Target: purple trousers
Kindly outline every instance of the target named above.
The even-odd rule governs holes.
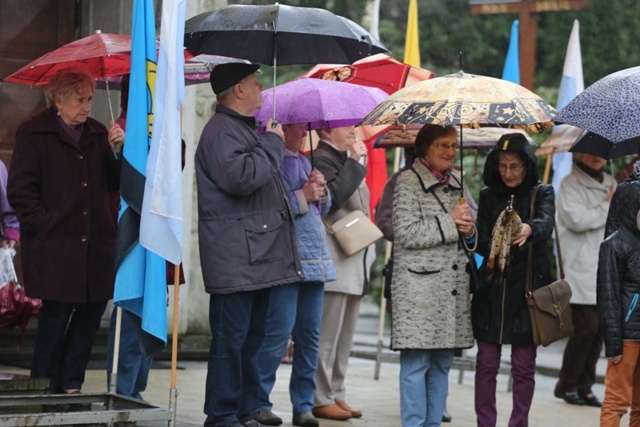
[[[502,345],[477,341],[478,350],[477,354],[475,378],[475,408],[478,427],[495,427],[497,422],[496,393],[497,376],[500,364]],[[513,345],[511,349],[511,374],[513,378],[513,406],[508,425],[510,427],[528,427],[528,415],[532,402],[535,386],[535,362],[537,350],[534,345]]]

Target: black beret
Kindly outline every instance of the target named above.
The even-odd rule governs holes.
[[[210,83],[214,93],[218,94],[233,86],[249,75],[254,73],[259,69],[260,65],[258,64],[251,64],[236,62],[217,65],[214,67],[210,74]]]

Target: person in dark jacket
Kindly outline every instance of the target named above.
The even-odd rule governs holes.
[[[617,217],[619,228],[600,245],[597,279],[597,305],[604,338],[605,354],[608,359],[605,380],[605,395],[600,415],[600,426],[605,427],[619,426],[622,417],[631,406],[630,426],[640,425],[640,307],[638,303],[640,291],[640,199],[633,185],[621,186],[616,191],[620,201]]]
[[[496,399],[496,381],[503,344],[511,344],[511,372],[513,379],[513,407],[508,426],[528,426],[528,416],[535,388],[535,370],[536,348],[533,342],[532,330],[525,295],[525,283],[527,275],[531,274],[531,288],[536,289],[552,282],[548,256],[547,241],[553,230],[555,212],[553,186],[541,185],[536,167],[536,158],[525,137],[516,133],[502,136],[493,151],[488,155],[484,168],[483,179],[486,186],[480,191],[477,223],[478,239],[477,252],[485,258],[481,271],[485,284],[474,292],[472,303],[472,323],[478,348],[475,381],[475,408],[479,427],[495,426],[497,418]],[[508,205],[513,196],[513,208],[522,221],[522,227],[512,237],[508,259],[503,274],[492,274],[486,266],[491,250],[494,226],[500,214]],[[530,214],[531,197],[536,188],[534,218]],[[528,251],[531,246],[533,253],[533,266],[528,270]]]
[[[44,88],[48,109],[26,121],[18,129],[7,186],[8,199],[16,211],[21,227],[22,262],[26,296],[43,299],[37,328],[31,374],[32,378],[46,378],[50,380],[49,391],[53,393],[79,393],[82,386],[94,339],[108,301],[113,296],[115,227],[109,212],[107,193],[118,189],[120,174],[119,156],[125,132],[115,123],[108,129],[89,116],[96,80],[85,70],[66,69],[57,73]]]
[[[640,160],[637,160],[633,166],[633,170],[627,179],[618,185],[611,199],[605,229],[605,238],[607,237],[617,230],[620,226],[619,213],[623,208],[625,202],[627,201],[620,196],[623,192],[629,196],[635,198],[640,198]],[[630,192],[625,189],[628,187],[634,190]]]
[[[251,412],[256,409],[260,383],[257,355],[264,339],[270,290],[274,286],[301,281],[304,277],[296,246],[293,217],[280,171],[284,150],[282,127],[268,123],[263,136],[256,133],[256,122],[252,114],[262,106],[262,86],[254,75],[260,65],[238,63],[216,65],[209,79],[218,103],[215,113],[203,130],[196,153],[195,162],[198,193],[198,227],[201,264],[205,287],[210,296],[209,319],[212,336],[207,374],[204,412],[207,416],[204,426],[254,427],[263,425],[251,418]]]

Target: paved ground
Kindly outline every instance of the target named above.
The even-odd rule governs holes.
[[[375,361],[352,357],[348,372],[347,385],[347,400],[352,406],[363,410],[364,417],[345,422],[321,420],[321,427],[400,427],[399,412],[398,375],[399,367],[397,363],[382,363],[378,380],[374,379]],[[556,380],[554,376],[561,363],[563,343],[557,343],[547,348],[540,348],[538,359],[540,371],[536,379],[536,391],[530,417],[530,426],[586,427],[599,425],[599,409],[569,405],[553,396],[553,389]],[[204,421],[203,407],[206,362],[179,361],[181,369],[177,371],[177,427],[199,425]],[[447,407],[453,416],[452,427],[475,426],[475,416],[473,408],[473,371],[463,371],[461,384],[458,370],[452,369],[450,376],[450,387]],[[144,396],[152,404],[162,408],[169,407],[171,370],[166,369],[152,369],[149,386]],[[282,365],[278,373],[278,377],[272,397],[275,412],[285,420],[284,427],[291,427],[291,407],[287,392],[290,365]],[[377,342],[377,317],[366,311],[361,317],[356,340],[358,349],[368,348],[371,352],[371,343]],[[511,405],[511,395],[508,391],[508,375],[500,374],[498,380],[498,407],[499,415],[498,426],[506,426]],[[106,390],[106,373],[100,370],[88,370],[84,391],[102,393]],[[138,422],[138,427],[167,425],[166,422]],[[0,372],[28,373],[24,370],[0,366]],[[604,394],[604,386],[597,383],[593,390],[601,399]],[[604,375],[606,363],[602,358],[598,365],[598,376]],[[472,359],[475,351],[471,349],[465,353]],[[508,347],[502,357],[508,362]],[[622,426],[628,426],[628,418],[624,418]]]

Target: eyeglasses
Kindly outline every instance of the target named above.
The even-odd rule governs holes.
[[[524,167],[524,163],[515,163],[510,165],[500,164],[497,167],[497,169],[501,174],[505,174],[508,170],[512,173],[517,173]]]
[[[457,151],[458,147],[456,143],[452,144],[448,144],[439,142],[432,143],[435,148],[441,151],[448,151],[452,149],[452,150]]]

